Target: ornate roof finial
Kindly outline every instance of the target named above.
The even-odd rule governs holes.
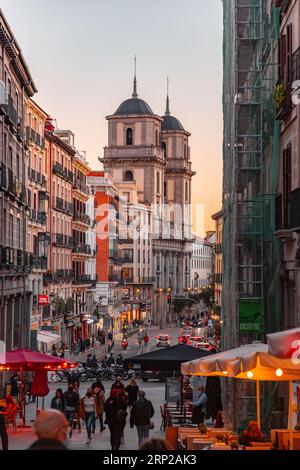
[[[138,96],[137,92],[137,88],[136,71],[136,54],[134,57],[134,78],[133,91],[132,98],[137,98]]]
[[[167,93],[166,104],[166,108],[165,115],[170,115],[169,99],[169,77],[167,77]]]

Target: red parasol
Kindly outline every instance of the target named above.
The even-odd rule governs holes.
[[[77,367],[77,363],[68,361],[60,358],[26,349],[18,349],[0,354],[0,371],[4,371],[8,370],[13,371],[25,371],[48,370],[68,369]]]
[[[31,394],[32,396],[41,397],[47,396],[49,392],[48,381],[48,374],[46,370],[39,370],[34,373],[34,374],[31,387]]]
[[[20,399],[22,406],[23,421],[25,426],[25,404],[23,401],[23,396],[22,375],[23,371],[44,371],[75,368],[78,364],[76,362],[72,362],[49,355],[21,348],[15,350],[0,354],[0,371],[18,371],[20,374],[20,380],[21,384],[20,389]]]

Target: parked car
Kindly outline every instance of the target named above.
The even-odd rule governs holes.
[[[178,343],[183,344],[187,344],[189,339],[191,335],[189,334],[183,334],[181,335],[180,335],[178,339]]]
[[[142,371],[141,376],[143,382],[147,382],[149,380],[158,380],[161,382],[165,382],[168,375],[166,372],[159,371],[155,371],[155,370],[153,371]]]
[[[167,334],[161,334],[157,336],[156,337],[156,346],[159,347],[166,347],[170,346],[171,340],[171,336]]]

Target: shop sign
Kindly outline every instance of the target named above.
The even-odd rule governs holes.
[[[38,305],[41,306],[48,306],[49,302],[49,298],[48,295],[38,295]]]
[[[239,333],[260,333],[261,331],[262,305],[261,300],[239,300]]]

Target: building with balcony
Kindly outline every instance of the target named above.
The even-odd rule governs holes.
[[[47,220],[49,201],[49,194],[47,191],[47,180],[48,176],[46,164],[44,132],[47,116],[46,112],[41,109],[31,98],[27,101],[26,120],[26,144],[29,150],[28,169],[27,203],[29,216],[27,238],[29,250],[33,257],[34,265],[29,277],[29,289],[32,293],[31,300],[31,331],[35,332],[42,326],[43,320],[43,306],[39,305],[39,295],[43,293],[43,274],[47,271],[48,251],[50,236],[47,232]]]
[[[96,250],[95,275],[96,279],[95,288],[95,300],[99,322],[99,328],[111,329],[115,332],[119,332],[121,328],[121,323],[120,304],[118,292],[118,284],[121,274],[121,266],[115,263],[115,258],[118,252],[118,232],[117,215],[119,211],[119,201],[118,190],[114,184],[111,176],[103,171],[92,171],[88,174],[87,181],[94,199],[94,220],[95,224],[93,237],[96,242]]]
[[[190,286],[192,290],[197,291],[211,284],[212,280],[213,268],[213,249],[214,245],[210,240],[203,239],[196,235],[193,235],[192,249],[191,266],[191,282]]]
[[[280,181],[278,195],[276,199],[275,216],[276,220],[275,235],[283,243],[281,278],[283,322],[282,327],[286,329],[297,327],[300,323],[300,106],[300,97],[300,0],[296,1],[279,1],[278,3],[281,9],[279,71],[278,69],[279,81],[276,88],[277,103],[277,117],[280,122]]]
[[[215,291],[214,298],[214,302],[219,312],[221,311],[222,297],[222,266],[223,262],[222,255],[222,240],[223,224],[222,211],[220,211],[212,216],[212,218],[215,222],[215,234],[214,257],[214,285]]]
[[[191,167],[189,145],[189,134],[175,117],[170,114],[168,96],[165,115],[161,117],[153,112],[147,103],[138,97],[136,77],[135,77],[132,97],[124,101],[112,115],[108,116],[108,145],[104,150],[103,162],[104,170],[111,173],[114,183],[127,200],[135,190],[137,194],[137,203],[151,208],[151,224],[147,224],[152,247],[153,273],[150,278],[154,277],[153,319],[154,323],[164,325],[171,317],[170,307],[167,302],[168,293],[181,296],[190,283],[191,233],[190,210],[191,181],[193,174]],[[123,271],[123,275],[134,276],[133,271]],[[132,242],[126,239],[126,250]],[[146,263],[141,269],[148,267]]]
[[[50,316],[47,308],[45,309],[44,326],[51,326],[56,334],[60,336],[62,342],[66,343],[70,349],[74,343],[74,338],[81,326],[75,328],[73,321],[68,321],[68,315],[73,316],[74,304],[72,287],[75,277],[72,262],[72,256],[74,244],[73,235],[73,196],[72,191],[74,179],[73,161],[76,151],[72,145],[61,138],[54,127],[52,119],[47,117],[44,134],[45,138],[45,157],[47,172],[47,192],[49,196],[49,207],[47,217],[47,231],[50,235],[50,245],[48,255],[47,271],[44,275],[44,294],[48,295],[50,306]]]
[[[33,267],[33,257],[29,254],[30,249],[27,236],[28,226],[27,195],[29,154],[26,138],[26,108],[28,100],[37,92],[34,82],[17,41],[0,8],[0,213],[1,217],[0,230],[0,287],[1,291],[0,308],[0,340],[5,342],[6,349],[10,350],[15,347],[30,347],[30,325],[31,295],[29,287],[29,275]]]

